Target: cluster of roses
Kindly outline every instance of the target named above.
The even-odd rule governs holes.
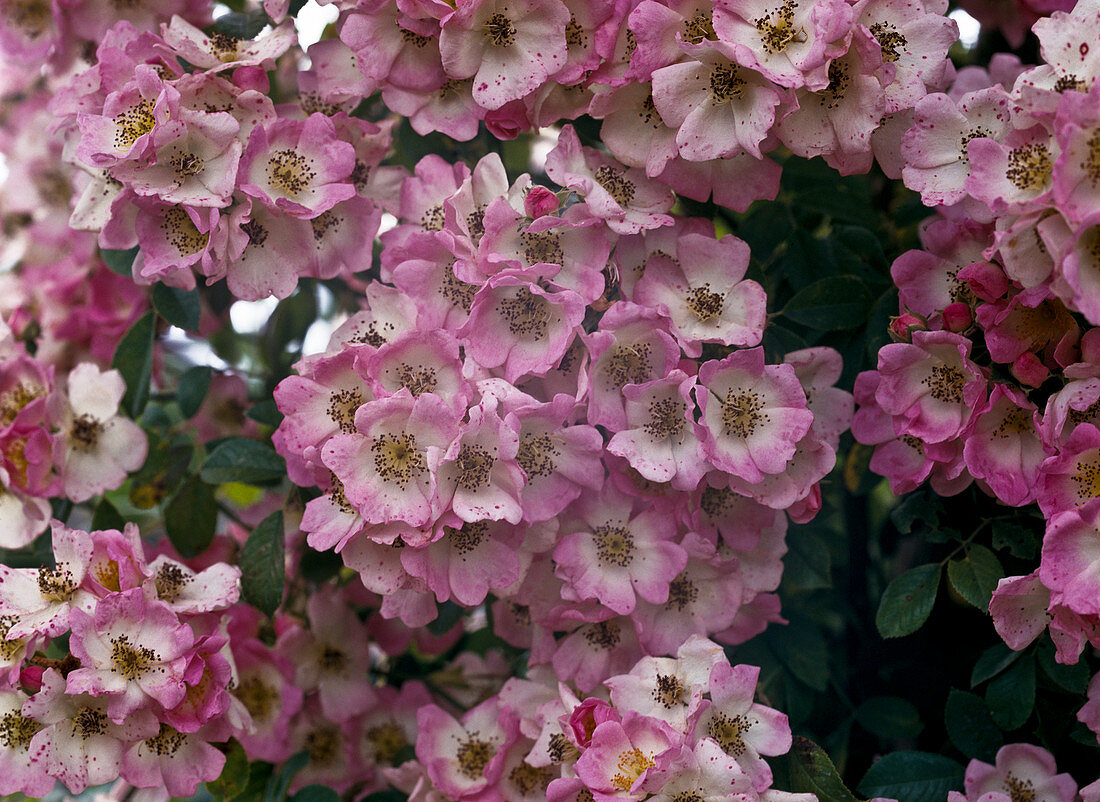
[[[50,514],[49,497],[62,497],[78,503],[122,485],[128,473],[139,468],[146,458],[147,438],[141,428],[118,412],[126,388],[118,371],[102,371],[92,362],[82,362],[70,371],[62,382],[56,381],[54,365],[27,355],[21,343],[15,343],[7,326],[0,319],[0,524],[0,548],[20,548],[32,542],[44,529]]]
[[[229,693],[235,671],[223,612],[238,600],[240,570],[220,561],[198,572],[163,554],[147,562],[137,526],[88,533],[53,522],[53,565],[34,569],[0,568],[0,794],[47,795],[59,779],[74,793],[122,777],[133,786],[158,789],[162,797],[193,795],[199,782],[218,778],[226,756],[210,744],[251,728],[249,712],[241,700]],[[50,658],[51,644],[67,637],[67,646]],[[233,651],[247,649],[247,638],[236,637]]]
[[[1058,774],[1055,759],[1046,749],[1030,744],[1010,744],[999,748],[993,765],[975,759],[970,761],[965,772],[964,783],[965,794],[955,791],[948,792],[948,802],[1009,802],[1018,798],[1044,799],[1050,802],[1095,802],[1100,796],[1100,779],[1078,790],[1076,782],[1069,774]]]
[[[881,348],[878,369],[858,376],[853,434],[861,442],[875,447],[871,468],[889,478],[895,493],[908,492],[927,479],[939,494],[957,493],[973,481],[1004,504],[1018,507],[1037,502],[1047,523],[1039,569],[1027,576],[1003,578],[990,607],[999,633],[1012,648],[1022,649],[1049,626],[1061,662],[1076,663],[1087,642],[1100,647],[1100,584],[1094,556],[1100,537],[1100,289],[1100,71],[1095,42],[1100,26],[1100,3],[1084,0],[1071,13],[1057,12],[1034,25],[1047,64],[1025,70],[1013,59],[995,59],[990,71],[963,71],[949,95],[930,95],[916,104],[915,124],[902,139],[905,184],[920,191],[925,202],[943,206],[920,233],[924,249],[903,254],[892,267],[903,314],[892,323],[896,343]],[[1100,735],[1095,701],[1079,714]],[[1091,699],[1100,695],[1100,679],[1093,679]]]
[[[761,755],[784,755],[793,742],[786,716],[754,701],[759,669],[745,665],[731,666],[721,646],[694,635],[677,650],[675,657],[643,657],[625,673],[608,678],[594,694],[580,699],[568,685],[559,683],[552,672],[536,669],[525,679],[510,678],[497,694],[466,713],[459,722],[436,704],[423,706],[417,712],[416,760],[384,772],[392,782],[415,798],[489,798],[520,802],[543,800],[566,802],[615,798],[661,800],[734,798],[748,802],[814,802],[813,794],[789,794],[771,788],[772,772]]]
[[[602,141],[621,162],[659,179],[685,196],[705,200],[713,192],[718,203],[740,210],[757,197],[775,197],[779,168],[761,155],[781,143],[801,157],[821,156],[844,172],[866,172],[872,161],[872,132],[883,131],[873,147],[887,149],[908,123],[905,111],[951,76],[946,51],[958,36],[955,23],[943,16],[947,5],[934,2],[743,0],[635,0],[619,3],[570,0],[476,0],[456,7],[428,0],[389,0],[343,7],[339,36],[388,106],[409,118],[417,132],[437,130],[462,140],[474,136],[482,119],[494,135],[504,136],[586,114],[603,120]]]
[[[381,615],[418,627],[436,618],[438,601],[476,608],[493,593],[493,626],[503,640],[531,651],[530,664],[551,663],[557,675],[585,692],[645,654],[670,654],[693,633],[741,643],[778,617],[777,597],[787,517],[808,521],[821,505],[817,482],[831,469],[839,436],[851,415],[851,394],[831,387],[840,374],[840,357],[828,348],[793,353],[784,364],[766,365],[761,347],[765,299],[760,285],[744,279],[749,249],[732,235],[716,240],[707,222],[656,215],[601,218],[606,190],[589,178],[600,155],[571,146],[567,131],[547,160],[550,173],[590,189],[587,199],[560,209],[558,195],[522,176],[510,185],[497,156],[484,157],[473,170],[427,156],[401,188],[401,222],[383,235],[382,278],[364,289],[369,306],[336,330],[327,352],[306,358],[274,394],[285,418],[273,438],[295,483],[325,491],[306,505],[301,525],[314,549],[335,549],[381,599]],[[615,236],[615,228],[667,223],[673,225]],[[604,270],[613,243],[616,281]],[[620,175],[617,190],[632,185]]]

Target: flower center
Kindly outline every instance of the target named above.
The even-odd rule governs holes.
[[[696,45],[705,40],[716,40],[717,38],[713,25],[711,13],[701,9],[696,11],[692,17],[684,20],[682,31],[683,41]]]
[[[146,745],[156,756],[170,756],[175,754],[184,743],[186,736],[169,725],[161,722],[158,734],[145,740]]]
[[[545,338],[551,316],[549,304],[545,299],[532,293],[525,287],[521,287],[515,296],[503,299],[499,305],[499,310],[513,335],[537,340]]]
[[[342,513],[350,515],[358,514],[355,508],[351,505],[346,496],[343,482],[334,473],[330,471],[330,489],[326,492],[333,504],[337,506]]]
[[[900,33],[892,23],[885,21],[872,23],[869,30],[880,45],[883,62],[896,62],[900,56],[898,49],[907,46],[907,38]]]
[[[317,664],[323,673],[330,674],[336,674],[341,672],[347,667],[349,660],[347,653],[340,649],[330,644],[325,644],[321,650],[317,658]]]
[[[147,100],[143,100],[117,115],[114,119],[116,129],[114,139],[116,148],[120,150],[128,150],[138,138],[150,132],[154,127],[156,123],[153,111],[154,107],[153,103]]]
[[[552,438],[547,434],[524,433],[520,439],[516,460],[531,482],[535,477],[552,475],[556,467],[554,457],[560,455],[560,451],[555,447]]]
[[[268,230],[264,225],[255,220],[250,220],[241,226],[241,230],[249,236],[249,246],[263,247],[268,235]]]
[[[746,718],[740,715],[733,717],[719,712],[708,722],[706,730],[708,736],[715,740],[726,753],[734,757],[739,757],[744,753],[746,746],[742,735],[749,730],[750,725]]]
[[[8,634],[11,628],[19,619],[15,616],[0,616],[0,659],[11,662],[21,653],[27,642],[23,639],[8,639]]]
[[[376,438],[371,447],[374,456],[376,469],[380,477],[396,484],[405,489],[412,480],[420,477],[428,470],[424,456],[417,448],[415,436],[406,433],[396,434],[385,433]]]
[[[274,152],[269,158],[267,168],[268,181],[270,185],[288,196],[295,196],[309,188],[316,174],[311,168],[311,161],[295,151],[288,149],[282,149]]]
[[[216,31],[208,35],[211,53],[217,57],[222,63],[228,63],[237,60],[239,51],[240,38]]]
[[[580,756],[580,752],[561,731],[551,734],[548,745],[548,754],[552,763],[559,764],[566,762],[573,762]]]
[[[1081,91],[1087,91],[1087,84],[1072,73],[1058,78],[1054,85],[1054,90],[1060,94],[1070,90]]]
[[[411,366],[402,362],[395,371],[402,386],[407,388],[413,396],[417,396],[426,393],[431,393],[435,391],[438,384],[437,375],[435,369],[427,366]]]
[[[524,761],[512,769],[507,778],[513,783],[523,796],[529,796],[537,789],[545,789],[554,777],[554,771],[549,767],[535,767]]]
[[[1048,147],[1042,143],[1032,143],[1011,150],[1008,157],[1008,167],[1005,175],[1019,190],[1038,190],[1045,186],[1051,177],[1053,164]]]
[[[1077,506],[1082,505],[1091,499],[1100,496],[1100,458],[1100,451],[1092,449],[1090,458],[1084,455],[1076,462],[1076,471],[1071,477],[1076,486]]]
[[[335,232],[339,230],[341,222],[341,218],[331,210],[327,210],[316,217],[311,219],[310,222],[312,227],[314,240],[318,243],[322,242],[329,232]]]
[[[82,414],[74,419],[69,432],[71,442],[76,449],[82,451],[89,451],[95,447],[99,436],[104,428],[102,423],[90,415]]]
[[[80,736],[82,740],[86,740],[90,737],[104,734],[107,730],[108,720],[105,711],[86,706],[80,709],[72,719],[73,726],[72,731],[72,736]]]
[[[798,4],[790,0],[784,0],[778,8],[768,12],[763,16],[755,20],[754,24],[761,37],[762,44],[766,52],[773,54],[781,52],[792,42],[804,42],[806,38],[803,29],[794,27],[794,14]]]
[[[197,175],[203,171],[204,167],[204,160],[192,153],[188,152],[180,152],[175,154],[168,159],[169,164],[179,178],[184,178]]]
[[[483,26],[486,36],[494,46],[505,47],[512,45],[515,41],[516,29],[511,20],[503,13],[498,11],[491,15],[486,21]]]
[[[43,725],[32,719],[25,717],[19,712],[13,710],[0,718],[0,744],[9,749],[22,751],[26,750],[33,736],[41,729]]]
[[[993,132],[989,129],[981,126],[977,126],[964,133],[960,139],[960,156],[962,161],[969,163],[969,159],[967,153],[967,146],[970,141],[977,138],[993,138]]]
[[[68,569],[59,566],[54,568],[41,567],[38,572],[37,581],[39,592],[45,600],[52,602],[63,602],[68,600],[76,590],[77,584],[72,574]]]
[[[687,308],[702,322],[708,322],[720,314],[724,304],[723,296],[710,290],[710,284],[705,282],[702,286],[693,288],[687,293],[686,300]]]
[[[356,431],[354,420],[355,413],[363,401],[361,390],[354,388],[348,389],[336,390],[331,393],[327,413],[331,420],[337,424],[342,433],[351,434]]]
[[[829,109],[836,109],[844,97],[851,81],[848,63],[835,59],[830,62],[827,73],[830,82],[822,94],[825,107]]]
[[[523,231],[520,235],[520,240],[524,250],[524,256],[530,265],[542,263],[551,264],[564,264],[564,253],[560,243],[560,237],[554,231],[532,232]]]
[[[654,766],[655,762],[640,750],[636,748],[620,754],[617,765],[618,771],[611,778],[610,782],[617,789],[621,791],[628,791],[643,773]]]
[[[922,380],[922,384],[928,386],[930,394],[935,400],[947,403],[960,403],[963,399],[963,391],[966,381],[965,375],[959,368],[945,365],[937,365],[931,368],[931,375]]]
[[[492,741],[478,739],[478,732],[470,733],[468,738],[459,745],[456,756],[460,773],[470,779],[479,779],[483,777],[483,771],[496,752],[495,746]]]
[[[34,400],[45,394],[45,388],[35,383],[21,382],[0,395],[0,426],[5,426],[13,422],[15,418],[22,409]]]
[[[1004,439],[1031,431],[1033,427],[1032,417],[1030,411],[1017,407],[1013,407],[1007,413],[992,434],[999,439]]]
[[[159,599],[169,602],[175,601],[180,595],[187,584],[191,581],[191,577],[182,570],[179,566],[172,563],[164,563],[158,570],[155,579],[155,585]]]
[[[395,720],[391,719],[367,729],[364,736],[372,751],[376,762],[392,765],[400,752],[410,745],[402,729]]]
[[[718,104],[733,100],[740,100],[744,95],[744,88],[747,84],[745,80],[741,75],[738,67],[732,64],[716,64],[712,69],[710,77],[710,89],[714,103]]]
[[[659,704],[668,709],[685,704],[683,697],[685,689],[679,678],[674,675],[660,675],[656,676],[656,685],[652,692],[653,699]]]
[[[699,589],[692,580],[682,573],[670,582],[669,598],[665,609],[675,609],[681,613],[690,605],[696,601],[699,595]]]
[[[209,233],[200,233],[193,221],[183,208],[178,206],[169,207],[164,213],[160,225],[168,243],[175,248],[181,256],[188,256],[200,252],[207,246],[209,239]],[[248,223],[241,228],[246,228],[253,223]]]
[[[24,32],[28,38],[33,39],[43,34],[49,28],[52,21],[52,13],[51,4],[45,0],[13,0],[13,2],[6,3],[4,9],[4,16],[7,21]]]
[[[477,548],[485,538],[488,528],[487,522],[483,521],[471,523],[467,522],[460,528],[444,527],[445,534],[449,537],[452,548],[460,555],[464,555]]]
[[[479,490],[488,484],[493,466],[495,462],[495,457],[483,448],[475,444],[464,444],[461,448],[455,462],[458,473],[457,482],[462,489],[473,492]]]
[[[598,558],[601,563],[626,568],[632,563],[636,546],[628,528],[606,524],[594,528],[594,539]]]
[[[1093,185],[1100,183],[1100,129],[1097,129],[1092,135],[1087,142],[1088,151],[1084,160],[1081,165],[1083,169]]]
[[[120,635],[112,640],[111,662],[116,672],[126,679],[131,681],[140,677],[152,668],[155,663],[159,661],[159,656],[152,650],[143,646],[135,646],[131,644],[127,635]]]
[[[279,698],[278,690],[267,684],[258,676],[252,676],[242,681],[234,693],[250,714],[254,721],[265,721],[276,708],[276,702]]]
[[[720,488],[708,486],[703,491],[700,501],[700,508],[705,515],[712,520],[720,519],[728,512],[733,503],[734,493],[727,488]]]
[[[728,392],[722,408],[722,416],[725,433],[744,438],[751,436],[757,429],[760,424],[769,421],[769,416],[762,412],[764,405],[763,399],[756,392],[746,391],[735,393],[731,388]]]
[[[425,211],[421,219],[421,227],[428,231],[438,231],[442,230],[445,224],[445,213],[442,204],[436,204]]]
[[[1036,798],[1036,792],[1032,781],[1020,779],[1010,772],[1005,775],[1004,786],[1007,792],[1010,796],[1013,802],[1035,802]]]
[[[621,345],[617,347],[608,360],[605,371],[607,376],[609,389],[617,389],[628,383],[640,384],[645,382],[649,377],[651,370],[650,356],[651,348],[650,344],[642,342],[629,345]]]
[[[610,621],[592,623],[585,630],[584,637],[591,646],[610,651],[615,649],[621,641],[621,632],[618,624]]]
[[[310,731],[305,737],[304,742],[305,749],[309,754],[311,762],[319,766],[327,765],[333,761],[341,751],[341,736],[337,728],[331,725],[322,725]]]
[[[620,206],[625,207],[632,201],[635,195],[635,184],[623,177],[625,171],[606,165],[602,165],[594,172],[594,178],[614,199]]]
[[[653,401],[650,405],[649,410],[652,419],[643,426],[644,431],[655,439],[662,439],[679,436],[684,430],[686,420],[684,416],[686,409],[685,402],[672,398]]]
[[[453,271],[453,266],[444,268],[439,291],[442,296],[456,306],[468,312],[471,308],[473,299],[478,289],[477,285],[465,282],[457,278]]]
[[[420,49],[424,47],[431,41],[429,37],[419,34],[404,28],[399,28],[400,34],[404,43],[410,44]]]

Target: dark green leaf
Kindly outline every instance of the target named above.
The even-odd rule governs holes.
[[[945,711],[945,724],[949,738],[960,751],[968,757],[992,762],[997,749],[1004,744],[1003,735],[994,722],[989,709],[981,697],[969,692],[952,689],[949,694]]]
[[[1071,665],[1058,663],[1055,658],[1055,651],[1052,644],[1048,640],[1044,640],[1037,652],[1039,664],[1045,674],[1057,685],[1074,694],[1085,694],[1090,678],[1090,672],[1087,664],[1083,660]]]
[[[164,514],[165,526],[169,539],[182,557],[191,558],[201,554],[211,543],[215,534],[218,512],[213,488],[193,475],[181,486],[167,506]]]
[[[152,298],[156,311],[167,321],[171,324],[185,330],[192,331],[198,328],[201,308],[197,289],[187,290],[171,287],[161,283],[153,285]]]
[[[452,629],[462,616],[464,611],[462,607],[449,600],[438,605],[438,614],[436,618],[427,625],[430,632],[437,636],[443,635]]]
[[[276,481],[286,474],[285,462],[270,445],[245,438],[232,438],[219,444],[207,458],[201,468],[200,475],[203,480],[211,484],[217,484],[225,482],[262,483]]]
[[[101,250],[100,253],[102,259],[109,269],[118,274],[128,278],[132,278],[132,264],[140,249],[136,245],[134,248],[126,250]]]
[[[818,691],[823,691],[828,687],[829,677],[828,652],[825,639],[819,627],[805,618],[792,618],[787,627],[771,627],[767,632],[769,644],[783,663],[793,675],[810,687]]]
[[[913,704],[902,698],[893,696],[878,696],[865,700],[856,710],[856,719],[860,725],[886,742],[891,742],[900,738],[911,738],[919,734],[923,728],[919,712]]]
[[[795,792],[814,793],[821,802],[857,802],[856,797],[845,785],[829,756],[816,744],[805,738],[797,736],[793,738],[790,766],[790,790]]]
[[[819,280],[797,293],[779,313],[784,317],[811,328],[833,331],[858,327],[864,324],[868,308],[873,300],[865,283],[854,276],[836,276]]]
[[[408,797],[400,792],[393,789],[388,789],[375,792],[365,797],[361,802],[405,802]]]
[[[1030,716],[1035,704],[1036,681],[1034,660],[1029,657],[1015,663],[1011,668],[992,680],[986,690],[985,699],[995,723],[1004,730],[1009,731],[1022,727]]]
[[[336,791],[329,787],[317,784],[310,784],[302,788],[296,793],[289,798],[293,802],[340,802],[341,797]]]
[[[119,342],[112,360],[111,367],[119,371],[126,383],[126,390],[121,406],[131,418],[137,419],[144,409],[149,397],[155,330],[155,313],[151,311],[140,318]]]
[[[264,802],[283,802],[286,798],[286,790],[294,776],[308,764],[310,759],[308,753],[303,751],[295,754],[287,760],[269,782],[264,798]]]
[[[213,26],[216,31],[238,39],[247,40],[256,37],[270,20],[262,9],[257,9],[246,13],[231,12],[216,19]]]
[[[90,531],[109,530],[122,530],[125,525],[125,520],[114,506],[105,496],[99,503],[94,511],[90,527]]]
[[[234,739],[226,756],[226,762],[218,779],[207,783],[207,788],[212,795],[228,802],[243,792],[249,781],[250,769],[248,759],[242,746]]]
[[[784,559],[783,582],[804,590],[809,590],[832,587],[831,556],[826,542],[806,526],[793,527],[788,536],[788,552]]]
[[[277,427],[281,422],[283,418],[282,414],[278,409],[273,399],[267,399],[257,403],[246,412],[247,417],[260,423],[273,427]]]
[[[1020,657],[1022,652],[1012,650],[1003,643],[999,642],[985,651],[976,662],[972,671],[970,682],[973,688],[997,675]]]
[[[1037,553],[1039,539],[1032,527],[1028,527],[1013,519],[995,520],[992,525],[992,546],[997,549],[1008,549],[1011,554],[1022,559],[1032,559]]]
[[[988,611],[989,603],[998,582],[1004,575],[1003,567],[993,552],[981,545],[971,545],[964,559],[951,560],[948,565],[948,577],[955,590],[967,601],[984,612]]]
[[[285,578],[283,516],[281,511],[276,511],[263,520],[251,533],[241,551],[239,565],[242,573],[241,584],[243,597],[251,604],[271,616],[279,606],[283,598]]]
[[[905,496],[891,513],[891,519],[895,526],[901,534],[909,534],[920,528],[916,525],[921,523],[934,528],[938,525],[939,515],[943,508],[942,502],[938,497],[919,490]]]
[[[903,751],[885,755],[871,766],[857,787],[861,794],[869,798],[879,797],[896,799],[900,802],[943,802],[950,790],[962,790],[964,772],[963,765],[943,755],[912,751]]]
[[[934,606],[940,579],[941,565],[932,563],[913,568],[893,580],[887,587],[880,601],[875,621],[880,634],[887,638],[901,637],[911,634],[919,629],[931,613]]]
[[[196,414],[200,408],[210,386],[212,375],[212,368],[204,365],[190,367],[181,377],[177,394],[177,403],[184,418],[190,418]]]

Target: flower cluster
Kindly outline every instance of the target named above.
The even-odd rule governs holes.
[[[248,707],[228,690],[238,683],[223,612],[238,600],[240,570],[219,561],[198,572],[162,553],[149,562],[136,526],[128,523],[124,530],[81,531],[53,521],[53,564],[36,569],[0,568],[0,629],[4,635],[0,664],[0,792],[45,796],[60,779],[74,794],[121,777],[134,786],[159,789],[164,798],[194,794],[199,782],[217,779],[225,762],[225,754],[209,744],[252,728]]]
[[[940,212],[921,228],[922,249],[904,253],[890,271],[900,291],[901,315],[891,323],[895,342],[880,349],[877,369],[859,375],[854,392],[860,407],[851,426],[858,441],[874,446],[871,468],[888,477],[895,493],[908,492],[927,479],[939,494],[953,495],[973,482],[1002,503],[1016,507],[1037,503],[1046,522],[1040,566],[1033,574],[1002,579],[990,607],[998,632],[1013,649],[1023,648],[1049,626],[1062,662],[1076,663],[1087,642],[1100,647],[1100,579],[1093,555],[1100,539],[1100,311],[1095,275],[1100,267],[1100,57],[1090,52],[1100,29],[1100,5],[1086,0],[1069,12],[1056,12],[1033,26],[1047,63],[1027,70],[1010,58],[995,60],[989,71],[961,71],[950,93],[926,96],[915,108],[915,124],[901,139],[904,181]]]
[[[974,759],[967,766],[964,782],[965,793],[950,791],[947,802],[1009,802],[1019,797],[1028,797],[1056,802],[1073,802],[1076,798],[1085,801],[1095,799],[1100,790],[1100,781],[1080,789],[1079,797],[1076,781],[1067,773],[1058,774],[1055,759],[1046,749],[1029,744],[1010,744],[998,749],[993,765]]]
[[[693,635],[671,657],[639,659],[628,672],[608,678],[596,694],[581,698],[549,672],[534,671],[528,679],[509,679],[499,691],[457,720],[437,705],[422,706],[417,713],[416,760],[385,773],[414,799],[430,789],[451,799],[482,798],[568,802],[591,799],[675,800],[680,799],[737,799],[746,802],[813,802],[812,794],[789,794],[772,789],[772,772],[762,756],[784,755],[792,745],[786,716],[754,701],[759,669],[745,665],[731,666],[720,645]]]
[[[779,617],[776,597],[788,515],[807,521],[821,504],[818,483],[833,466],[837,441],[851,413],[851,395],[831,387],[841,373],[839,355],[826,348],[791,353],[782,364],[766,364],[761,347],[765,301],[761,286],[744,278],[749,249],[733,235],[718,239],[703,221],[668,217],[664,194],[640,176],[611,167],[602,155],[581,147],[568,127],[546,163],[572,204],[523,175],[510,185],[497,156],[484,157],[472,170],[427,156],[401,188],[401,222],[383,235],[382,275],[365,289],[369,305],[336,330],[327,352],[307,357],[274,393],[285,419],[273,438],[295,483],[324,490],[306,505],[301,524],[313,549],[334,549],[381,600],[381,613],[415,628],[436,618],[438,601],[474,608],[491,597],[496,633],[586,692],[646,654],[670,654],[693,633],[741,643]],[[614,245],[614,273],[604,269]]]
[[[29,356],[21,343],[14,342],[10,330],[0,331],[0,517],[3,521],[0,548],[19,548],[31,543],[44,528],[50,513],[49,497],[62,497],[81,503],[107,490],[117,489],[145,460],[148,440],[140,427],[118,412],[126,388],[118,371],[102,371],[92,363],[80,363],[59,382],[53,365]]]

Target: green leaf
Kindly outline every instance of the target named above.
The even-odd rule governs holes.
[[[206,459],[200,471],[201,478],[212,485],[226,482],[261,483],[276,481],[285,476],[286,472],[285,462],[270,445],[245,438],[232,438],[219,444]]]
[[[252,406],[246,413],[247,417],[258,422],[273,427],[277,427],[283,419],[283,415],[279,410],[273,399],[265,399]]]
[[[462,607],[449,600],[438,605],[438,616],[426,626],[433,635],[440,636],[450,631],[463,615],[464,611]]]
[[[923,523],[934,528],[938,526],[940,512],[944,509],[942,503],[938,496],[931,495],[919,490],[905,496],[891,513],[891,519],[900,534],[909,534],[918,529],[918,523]]]
[[[236,740],[232,740],[222,772],[218,779],[206,784],[207,788],[211,794],[227,802],[242,793],[248,784],[250,772],[249,762],[243,748]]]
[[[336,791],[329,787],[317,784],[310,784],[302,788],[296,793],[290,797],[291,802],[340,802],[341,797]]]
[[[308,764],[310,759],[308,753],[303,751],[291,756],[269,782],[264,798],[264,802],[283,802],[286,797],[286,790],[294,776]]]
[[[792,617],[787,626],[769,628],[767,636],[769,644],[786,667],[797,678],[815,690],[822,692],[828,687],[829,677],[828,651],[825,639],[819,627],[804,618],[796,618]]]
[[[866,318],[867,310],[873,300],[865,282],[853,276],[836,276],[819,280],[800,291],[789,301],[779,314],[797,323],[811,328],[831,331],[862,327]]]
[[[1011,650],[1007,645],[999,642],[985,651],[976,662],[972,671],[970,682],[972,688],[999,674],[1010,665],[1020,658],[1023,652]]]
[[[943,802],[950,790],[962,790],[964,769],[961,764],[943,755],[912,751],[904,751],[887,754],[871,765],[856,789],[865,797],[872,798],[882,797],[895,799],[899,802]]]
[[[787,539],[789,550],[784,559],[783,581],[804,591],[832,587],[831,567],[831,556],[826,541],[806,526],[792,527]]]
[[[167,506],[164,514],[165,526],[169,539],[182,557],[191,558],[201,554],[211,543],[215,535],[218,511],[213,488],[193,475],[181,486]]]
[[[917,631],[930,615],[934,606],[940,579],[941,566],[935,562],[911,569],[890,582],[881,598],[875,620],[876,626],[883,637],[888,638],[903,637]]]
[[[823,749],[808,739],[797,736],[793,739],[791,754],[792,759],[789,763],[791,791],[798,792],[814,793],[821,802],[857,802],[856,797],[845,785],[833,763]]]
[[[212,377],[212,367],[204,365],[191,367],[181,375],[177,397],[177,403],[184,418],[191,418],[198,412],[208,391]]]
[[[945,711],[945,723],[948,735],[954,745],[967,757],[991,762],[996,752],[1004,743],[1003,735],[994,722],[989,709],[981,697],[966,691],[952,689],[949,694]]]
[[[948,565],[948,578],[955,589],[967,602],[987,613],[992,594],[1004,573],[1003,567],[993,552],[981,545],[971,545],[965,558],[950,561]]]
[[[1090,679],[1090,672],[1087,664],[1083,660],[1071,665],[1058,663],[1055,658],[1055,649],[1049,640],[1044,639],[1037,651],[1038,662],[1043,671],[1055,684],[1072,693],[1080,695],[1086,692]]]
[[[161,283],[157,283],[153,286],[152,298],[155,309],[161,316],[171,324],[185,330],[192,331],[198,329],[201,308],[197,289],[187,290],[171,287]]]
[[[995,549],[1008,549],[1011,554],[1022,559],[1033,559],[1037,552],[1039,539],[1032,527],[1025,526],[1015,519],[1003,519],[994,521],[992,525],[992,544]]]
[[[242,594],[245,600],[270,616],[279,606],[283,598],[285,577],[283,516],[281,510],[271,514],[255,527],[242,548],[239,561],[241,571]]]
[[[132,264],[140,249],[136,245],[133,249],[121,250],[100,249],[100,256],[109,269],[117,274],[128,278],[132,278]]]
[[[1030,717],[1035,704],[1036,681],[1034,660],[1030,656],[1026,659],[1020,660],[1008,670],[992,680],[986,690],[985,699],[995,723],[1003,730],[1010,731],[1022,727]]]
[[[137,321],[118,344],[110,366],[119,371],[126,383],[126,390],[121,406],[131,418],[137,419],[144,409],[149,397],[155,330],[155,313],[150,311]]]
[[[911,738],[919,734],[924,727],[917,709],[913,704],[902,698],[894,696],[877,696],[865,700],[857,709],[855,715],[859,724],[886,742],[891,742],[900,738]]]
[[[232,12],[221,16],[216,19],[213,26],[216,31],[238,39],[247,40],[252,39],[260,33],[269,20],[267,15],[261,8],[244,13]]]
[[[91,531],[107,530],[111,529],[116,530],[122,530],[125,525],[125,520],[114,505],[105,497],[101,499],[94,512],[90,526]]]

